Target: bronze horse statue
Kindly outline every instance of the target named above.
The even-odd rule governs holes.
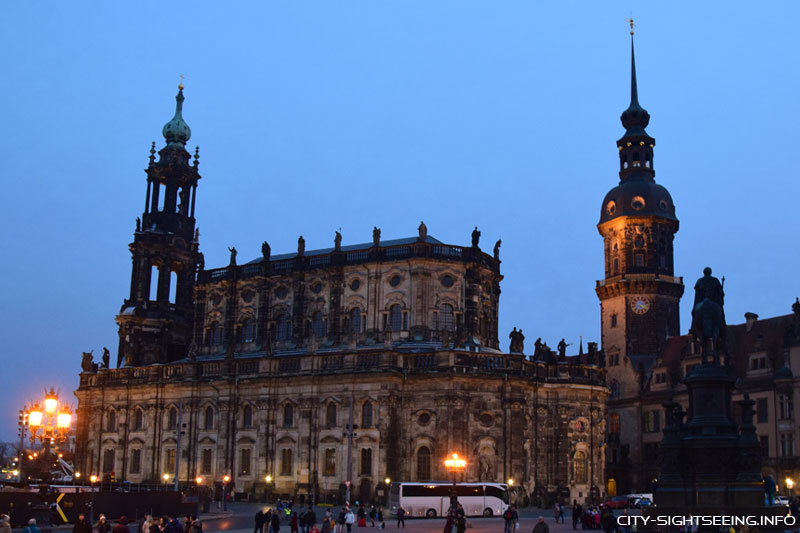
[[[710,356],[714,364],[719,364],[720,360],[719,353],[719,345],[724,346],[725,334],[724,330],[725,326],[723,316],[722,306],[708,298],[704,298],[694,306],[692,313],[693,316],[692,321],[691,331],[695,340],[701,343],[702,348],[701,355],[703,364],[707,363]]]

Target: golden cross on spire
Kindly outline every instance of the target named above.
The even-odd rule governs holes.
[[[628,18],[625,20],[629,23],[630,27],[630,35],[634,36],[634,28],[635,26],[634,21],[632,18]]]
[[[183,85],[184,78],[185,79],[183,75],[179,75],[179,76],[181,80],[179,84],[179,88],[181,91],[184,87],[184,83]]]

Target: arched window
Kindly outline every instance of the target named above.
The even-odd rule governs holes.
[[[285,404],[283,412],[283,427],[289,427],[293,426],[293,406],[290,404]]]
[[[241,329],[241,342],[245,343],[249,343],[254,342],[255,338],[255,320],[249,319],[244,320],[240,327]]]
[[[278,341],[287,341],[291,339],[292,333],[292,325],[290,317],[286,314],[282,314],[277,318],[276,339]]]
[[[361,475],[367,476],[372,475],[372,448],[361,448],[361,454],[360,471]]]
[[[173,430],[177,429],[178,421],[178,412],[175,407],[171,407],[168,411],[167,422],[167,428],[165,429]]]
[[[441,304],[439,307],[439,320],[438,329],[441,330],[451,331],[451,332],[455,330],[455,319],[452,305],[448,304]]]
[[[135,431],[139,431],[144,429],[144,413],[141,408],[137,408],[134,412],[133,429]]]
[[[211,406],[207,406],[205,410],[204,415],[204,429],[213,429],[214,425],[214,410]]]
[[[323,475],[330,476],[336,475],[336,450],[331,448],[326,448],[324,455],[324,464]]]
[[[362,414],[361,419],[362,427],[371,427],[373,424],[372,417],[373,419],[373,413],[372,404],[370,401],[366,401],[362,407]]]
[[[224,330],[222,326],[219,322],[215,321],[210,324],[208,331],[208,344],[212,346],[218,346],[222,344],[223,340],[223,336]]]
[[[644,240],[643,236],[639,235],[637,235],[634,239],[634,248],[640,249],[639,248],[644,248]]]
[[[350,331],[353,333],[361,333],[361,310],[358,308],[353,308],[350,314]]]
[[[245,405],[243,409],[242,418],[242,424],[244,428],[248,428],[252,427],[252,417],[253,413],[251,405]]]
[[[326,321],[323,316],[321,312],[315,312],[312,318],[312,329],[313,333],[316,338],[321,338],[327,335],[326,328]]]
[[[402,310],[400,304],[395,304],[390,307],[389,314],[389,329],[392,331],[402,331]]]
[[[326,423],[328,427],[336,427],[337,409],[336,404],[332,402],[327,404],[326,413]]]
[[[116,431],[117,422],[116,411],[113,409],[108,409],[106,431]]]
[[[292,449],[288,448],[283,448],[281,454],[281,458],[280,475],[292,475],[293,458]]]
[[[573,460],[573,476],[575,484],[584,484],[587,482],[586,469],[586,457],[585,452],[579,451],[575,453]]]
[[[619,397],[620,393],[620,387],[619,382],[615,381],[613,381],[611,385],[611,398],[615,399]]]
[[[429,448],[422,446],[417,452],[417,481],[428,481],[431,477],[431,453]]]

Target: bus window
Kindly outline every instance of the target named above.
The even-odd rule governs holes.
[[[503,502],[507,504],[509,503],[509,495],[507,490],[504,490],[498,487],[492,486],[485,486],[486,496],[493,496],[499,498]]]
[[[476,496],[483,496],[483,486],[459,485],[457,487],[457,493],[459,497]],[[449,495],[451,490],[452,490],[452,486],[447,487],[448,491],[447,495]]]

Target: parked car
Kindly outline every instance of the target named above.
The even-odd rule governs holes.
[[[637,498],[632,506],[638,509],[651,506],[653,505],[653,501],[648,498],[645,497],[641,498]]]
[[[789,500],[787,497],[783,496],[775,496],[774,499],[774,505],[789,506],[790,504]]]
[[[629,507],[628,496],[615,496],[608,499],[604,504],[606,506],[612,509],[624,509]]]

